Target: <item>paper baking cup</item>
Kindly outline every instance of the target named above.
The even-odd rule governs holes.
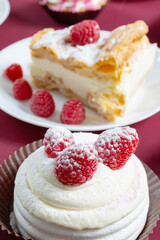
[[[26,238],[13,232],[10,223],[10,214],[13,208],[13,199],[14,181],[17,171],[22,162],[33,152],[41,146],[42,146],[43,140],[39,140],[25,146],[21,148],[12,155],[10,155],[8,159],[1,165],[0,170],[0,223],[2,230],[4,230],[20,239],[26,239]],[[149,238],[149,234],[153,233],[153,229],[157,224],[158,219],[159,221],[160,215],[160,180],[150,168],[144,164],[146,171],[148,179],[149,190],[150,200],[150,206],[147,221],[145,226],[140,236],[136,239],[141,240],[146,240]]]

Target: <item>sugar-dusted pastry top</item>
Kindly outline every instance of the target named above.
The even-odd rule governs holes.
[[[113,32],[101,31],[99,41],[93,44],[87,44],[83,46],[77,45],[76,46],[71,43],[69,35],[72,27],[66,28],[62,30],[46,29],[40,31],[33,36],[30,45],[32,56],[39,58],[46,58],[52,61],[61,62],[64,66],[68,64],[72,67],[84,67],[93,68],[102,73],[114,73],[114,78],[119,78],[119,76],[122,71],[124,66],[126,66],[130,58],[134,54],[140,52],[149,47],[149,41],[146,35],[148,31],[148,26],[142,21],[137,21],[137,22],[116,28]]]
[[[15,186],[15,195],[19,200],[22,206],[31,214],[47,222],[54,223],[68,228],[77,229],[86,229],[101,228],[121,219],[128,214],[135,210],[139,205],[148,195],[147,180],[145,172],[142,165],[135,155],[132,155],[126,164],[120,169],[115,171],[109,168],[100,162],[96,171],[92,178],[82,185],[74,186],[65,185],[58,181],[54,171],[54,167],[56,160],[55,158],[49,158],[46,154],[43,146],[29,156],[20,167],[16,177]],[[75,133],[73,135],[76,143],[88,143],[88,138],[90,143],[94,143],[99,135],[84,133]]]
[[[93,11],[98,10],[103,6],[105,5],[107,1],[105,0],[42,0],[38,2],[41,4],[39,5],[47,6],[50,10],[58,12],[70,12],[74,13],[88,11]]]

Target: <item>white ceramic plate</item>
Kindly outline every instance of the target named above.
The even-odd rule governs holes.
[[[137,122],[147,118],[156,113],[160,110],[160,51],[158,48],[155,62],[151,72],[149,74],[146,81],[143,85],[138,91],[128,106],[125,116],[123,118],[119,118],[116,122],[109,122],[102,118],[97,114],[93,111],[87,108],[86,109],[87,116],[93,116],[91,117],[87,117],[82,124],[76,125],[69,125],[61,124],[59,117],[62,107],[67,98],[66,98],[57,91],[50,92],[55,100],[56,108],[55,113],[51,117],[47,118],[42,118],[35,115],[30,111],[29,104],[29,100],[24,102],[20,102],[13,98],[12,93],[12,87],[13,83],[7,79],[4,75],[4,71],[10,64],[14,63],[18,63],[22,66],[24,74],[24,78],[31,82],[30,73],[30,69],[29,71],[31,61],[29,47],[30,38],[27,38],[11,45],[6,48],[0,52],[0,108],[7,113],[16,118],[29,123],[47,128],[53,126],[62,126],[66,127],[71,130],[76,131],[95,131],[102,130],[118,126],[129,125]]]
[[[8,0],[0,0],[0,25],[6,20],[10,12],[10,5]]]

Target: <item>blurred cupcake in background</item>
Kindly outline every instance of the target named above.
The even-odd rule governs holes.
[[[93,18],[102,10],[109,0],[39,0],[39,4],[45,8],[51,15],[53,17],[57,20],[65,24],[73,24],[77,22],[81,21],[85,19],[91,19]]]

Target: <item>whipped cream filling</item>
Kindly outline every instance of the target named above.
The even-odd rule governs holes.
[[[59,63],[52,62],[47,59],[44,59],[32,57],[33,63],[34,63],[33,70],[33,75],[36,74],[44,75],[48,72],[52,74],[57,78],[62,79],[63,83],[63,87],[67,89],[71,89],[78,97],[80,95],[81,98],[86,99],[89,93],[98,93],[98,92],[106,94],[112,94],[114,89],[112,89],[115,84],[113,79],[98,79],[95,77],[90,78],[79,74],[66,68]],[[114,91],[118,94],[124,94],[126,97],[126,103],[138,87],[138,86],[147,73],[151,68],[154,60],[156,49],[156,43],[147,48],[143,52],[135,53],[131,59],[130,58],[130,63],[129,67],[124,68],[121,79],[120,83],[116,85],[116,89]],[[82,54],[81,57],[85,55],[87,56],[87,54]],[[94,61],[94,56],[93,59]]]
[[[56,177],[54,174],[54,160],[47,157],[44,152],[44,148],[43,146],[27,158],[20,167],[17,174],[15,184],[15,195],[18,199],[23,207],[25,209],[32,215],[45,221],[45,222],[52,223],[65,227],[78,230],[86,229],[102,228],[115,222],[126,216],[134,210],[144,200],[145,196],[148,196],[148,191],[146,174],[142,165],[135,155],[132,156],[124,167],[116,171],[110,169],[101,163],[100,163],[96,172],[91,180],[80,186],[66,186],[66,187],[57,181]],[[81,142],[85,141],[89,137],[91,142],[93,143],[98,135],[80,133],[78,134],[73,134],[76,141]]]
[[[124,71],[122,73],[120,84],[116,86],[116,88],[117,92],[126,94],[126,101],[130,99],[130,98],[135,92],[139,86],[142,80],[146,77],[147,73],[151,70],[155,57],[157,46],[157,44],[150,44],[150,46],[142,51],[143,52],[135,52],[132,58],[129,59],[129,67],[125,67]]]
[[[39,76],[41,80],[42,78],[47,73],[48,73],[52,74],[55,78],[60,79],[62,79],[63,83],[63,86],[60,86],[66,89],[71,89],[75,94],[81,98],[86,99],[87,99],[88,93],[92,93],[103,92],[110,94],[112,93],[112,87],[114,83],[112,79],[108,79],[107,81],[104,79],[97,80],[97,78],[95,77],[90,78],[79,74],[64,67],[61,64],[52,62],[46,59],[43,59],[32,57],[33,63],[32,70],[33,68],[32,74],[36,76],[37,80]]]

